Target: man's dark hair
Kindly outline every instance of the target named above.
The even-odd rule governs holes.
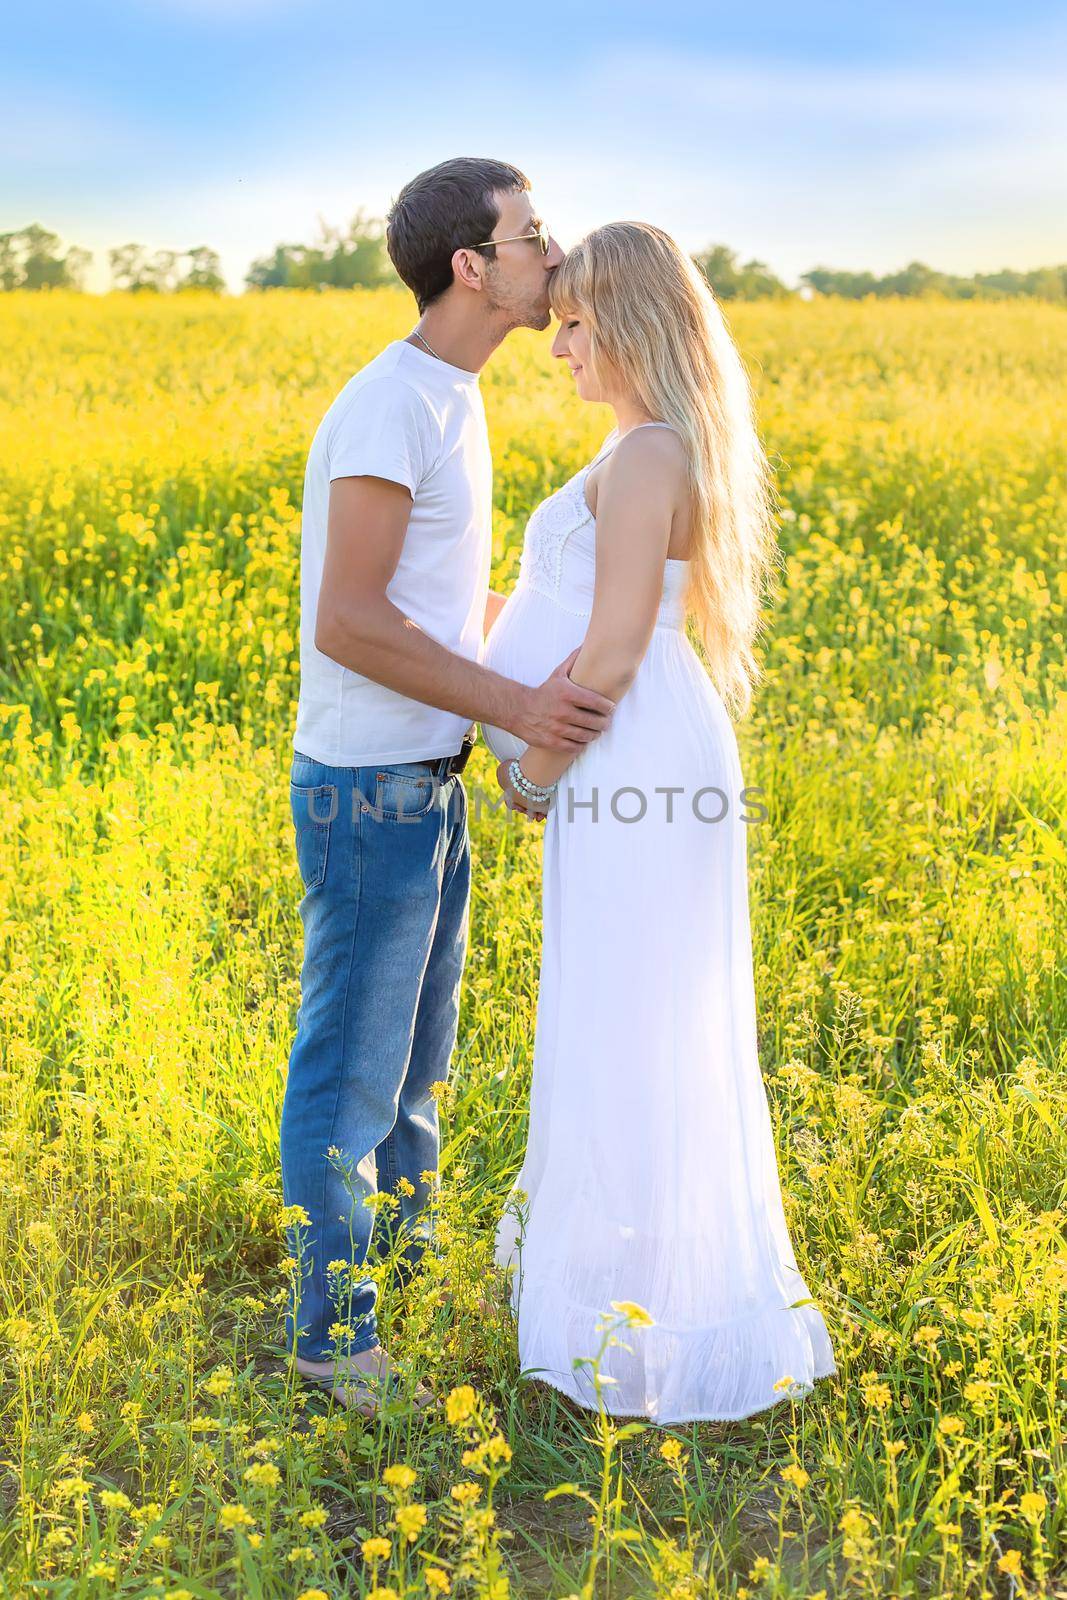
[[[456,249],[475,246],[488,239],[500,218],[493,193],[529,190],[530,182],[519,169],[503,161],[463,157],[448,160],[422,173],[405,184],[390,209],[387,220],[387,248],[396,271],[415,296],[420,313],[443,294],[454,282],[451,258]],[[495,246],[482,250],[490,260],[495,259]]]

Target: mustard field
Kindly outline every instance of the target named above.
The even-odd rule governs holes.
[[[349,374],[416,320],[407,297],[388,289],[340,296],[0,296],[0,1231],[0,1593],[13,1596],[407,1600],[411,1597],[1004,1597],[1067,1594],[1067,1245],[1067,629],[1067,316],[1044,304],[786,302],[730,306],[729,319],[751,369],[781,500],[782,581],[762,648],[766,679],[738,733],[747,784],[762,787],[769,817],[748,838],[761,1053],[798,1262],[829,1323],[840,1371],[815,1390],[743,1422],[663,1428],[615,1424],[520,1376],[509,1312],[479,1313],[495,1220],[523,1152],[538,960],[538,834],[488,811],[475,819],[471,948],[457,1056],[440,1096],[444,1134],[437,1262],[403,1286],[387,1257],[374,1265],[384,1343],[434,1384],[443,1404],[428,1416],[402,1404],[371,1424],[292,1382],[281,1327],[288,1271],[275,1147],[302,948],[287,789],[297,679],[299,504],[306,450],[321,413]],[[513,580],[526,514],[595,452],[613,419],[580,403],[542,335],[509,339],[482,375],[495,459],[497,588]],[[479,751],[467,787],[491,777]]]

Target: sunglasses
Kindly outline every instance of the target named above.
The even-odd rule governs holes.
[[[536,231],[524,235],[514,236],[509,236],[503,239],[490,239],[472,247],[478,249],[483,248],[488,245],[496,245],[506,242],[515,242],[519,240],[538,240],[541,255],[547,255],[551,247],[551,240],[547,225],[542,222]]]

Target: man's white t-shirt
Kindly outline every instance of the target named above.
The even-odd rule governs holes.
[[[314,437],[306,467],[301,542],[301,674],[294,749],[330,766],[355,766],[423,760],[458,752],[471,720],[407,697],[335,662],[315,648],[316,616],[325,554],[330,481],[342,477],[371,475],[406,485],[413,502],[399,563],[387,589],[388,599],[430,636],[450,650],[474,661],[481,658],[491,559],[492,463],[478,374],[439,360],[403,340],[396,340],[350,379],[328,410]]]

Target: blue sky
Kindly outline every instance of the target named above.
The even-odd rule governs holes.
[[[888,270],[915,258],[957,272],[1067,262],[1067,20],[1058,2],[1021,0],[1014,10],[982,0],[888,0],[747,8],[653,0],[531,5],[323,4],[317,0],[61,0],[8,12],[0,66],[6,149],[0,172],[0,232],[36,220],[98,253],[92,287],[106,286],[106,249],[129,240],[176,249],[207,243],[220,251],[231,286],[239,288],[248,261],[280,240],[311,239],[319,217],[341,224],[360,206],[380,215],[407,176],[452,154],[490,154],[512,161],[531,175],[535,200],[564,247],[598,223],[627,216],[656,222],[691,249],[719,240],[793,278],[814,263]]]

